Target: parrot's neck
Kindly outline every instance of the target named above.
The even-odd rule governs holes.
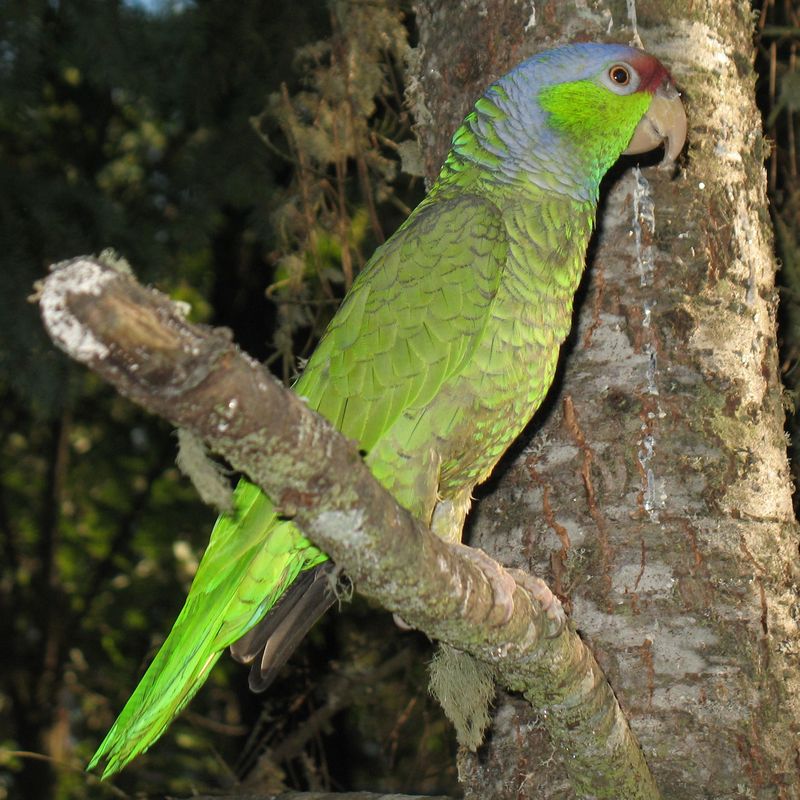
[[[543,108],[539,98],[545,93],[536,89],[527,78],[523,70],[508,75],[500,82],[493,84],[476,103],[474,109],[453,136],[452,147],[438,179],[440,184],[456,183],[462,190],[469,183],[488,183],[495,191],[507,189],[517,193],[521,190],[532,189],[535,193],[558,194],[580,202],[597,203],[600,182],[606,172],[627,145],[632,131],[621,128],[618,136],[592,137],[589,129],[581,139],[571,137],[551,124],[551,114]],[[584,129],[591,123],[583,117]]]
[[[454,135],[452,147],[439,176],[438,183],[445,185],[455,183],[462,190],[472,183],[490,186],[492,191],[517,193],[531,189],[535,192],[556,193],[580,202],[597,203],[601,175],[596,164],[584,164],[585,159],[569,152],[552,132],[528,127],[524,121],[507,116],[497,117],[499,110],[495,106],[490,112],[491,102],[484,96]]]

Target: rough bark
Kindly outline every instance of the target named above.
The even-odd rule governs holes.
[[[774,264],[762,161],[767,152],[754,99],[750,5],[723,1],[683,6],[654,2],[638,4],[638,31],[645,47],[667,63],[685,94],[690,124],[690,149],[676,177],[651,168],[619,170],[607,183],[599,230],[576,323],[548,409],[541,414],[473,512],[470,539],[504,563],[547,576],[602,665],[643,746],[664,798],[800,798],[800,714],[798,532],[792,509],[776,351]],[[624,4],[480,2],[447,3],[417,3],[421,47],[414,103],[424,111],[419,128],[424,151],[441,153],[443,133],[476,93],[473,72],[494,76],[525,54],[566,39],[632,40]],[[534,712],[506,695],[498,704],[491,743],[476,755],[462,753],[460,770],[467,797],[573,797],[561,759]],[[512,17],[516,27],[507,49],[496,47]]]

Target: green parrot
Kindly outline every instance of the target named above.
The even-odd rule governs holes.
[[[573,298],[582,274],[602,177],[621,154],[646,152],[664,143],[666,159],[674,160],[685,142],[686,118],[679,96],[664,65],[644,52],[623,45],[582,43],[565,46],[530,57],[489,87],[454,134],[450,153],[429,193],[394,235],[377,249],[353,285],[293,389],[362,449],[371,471],[398,502],[448,541],[458,542],[474,486],[484,480],[539,407],[553,380],[559,349],[570,328]],[[262,690],[321,613],[332,605],[331,562],[296,526],[279,516],[267,495],[243,478],[234,492],[235,510],[219,517],[183,608],[167,639],[87,767],[104,764],[103,778],[113,774],[154,743],[202,685],[223,650],[230,647],[236,659],[252,664],[250,686]]]

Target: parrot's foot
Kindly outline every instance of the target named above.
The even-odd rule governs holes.
[[[531,595],[531,597],[539,603],[550,621],[556,624],[554,629],[548,634],[548,638],[554,638],[560,635],[566,625],[567,617],[562,604],[543,580],[518,569],[509,569],[508,571],[514,578],[517,584]]]
[[[505,568],[499,564],[481,549],[467,546],[460,543],[454,543],[454,547],[458,548],[463,554],[479,567],[491,586],[495,606],[502,608],[502,618],[497,625],[504,625],[511,619],[514,609],[513,595],[517,585],[514,579]]]

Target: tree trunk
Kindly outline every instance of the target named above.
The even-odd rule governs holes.
[[[545,577],[569,608],[576,625],[602,665],[634,729],[665,798],[800,798],[800,675],[798,531],[792,508],[776,347],[774,268],[763,163],[767,151],[755,102],[751,13],[748,3],[710,2],[679,12],[664,1],[638,4],[638,31],[644,47],[665,61],[685,95],[690,128],[688,153],[675,174],[629,163],[608,179],[585,287],[551,400],[492,481],[470,518],[470,541],[501,561]],[[611,3],[612,14],[581,3],[519,3],[514,0],[477,0],[455,4],[422,0],[415,5],[420,36],[413,100],[429,176],[440,163],[452,128],[482,87],[522,57],[566,39],[630,41],[635,33],[623,3]],[[467,798],[573,797],[560,762],[531,708],[517,698],[499,696],[490,742],[476,754],[461,753],[460,770]]]

